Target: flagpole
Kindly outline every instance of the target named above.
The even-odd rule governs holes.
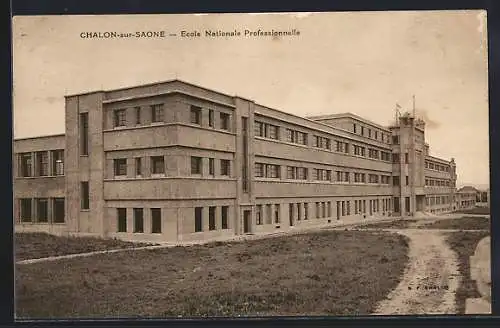
[[[415,102],[415,95],[413,95],[413,117],[415,118],[416,111]]]
[[[395,124],[397,127],[398,123],[398,105],[396,102],[395,111]]]

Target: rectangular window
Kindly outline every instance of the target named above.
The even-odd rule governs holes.
[[[280,223],[280,204],[275,204],[275,223],[278,224]]]
[[[32,154],[30,153],[24,153],[20,154],[20,176],[23,177],[31,177],[32,175]]]
[[[127,213],[126,208],[117,208],[117,232],[127,232]]]
[[[273,125],[269,125],[269,138],[272,139],[278,140],[279,138],[279,128],[277,126]]]
[[[392,143],[396,145],[399,144],[399,136],[392,136]]]
[[[134,233],[144,233],[144,224],[143,209],[141,208],[135,208],[133,209],[134,221]]]
[[[295,131],[290,129],[286,129],[286,140],[287,142],[291,142],[291,143],[295,142],[295,133],[294,133]]]
[[[369,174],[369,183],[378,183],[379,181],[379,176],[374,174]]]
[[[308,203],[304,203],[304,220],[308,220]]]
[[[151,208],[151,232],[154,233],[162,233],[162,221],[161,208]]]
[[[52,169],[53,175],[60,176],[60,175],[64,175],[64,150],[56,150],[52,151]]]
[[[406,185],[409,185],[409,177],[408,176],[404,177],[406,178]]]
[[[278,165],[267,165],[266,168],[266,173],[268,178],[280,178],[280,166]]]
[[[265,137],[265,127],[264,123],[257,121],[255,121],[254,132],[255,136],[261,137]]]
[[[65,221],[65,199],[63,198],[54,198],[53,201],[53,222],[56,223],[64,223]]]
[[[263,206],[261,205],[256,205],[256,225],[262,225],[263,223],[262,217],[263,213]]]
[[[81,182],[81,209],[89,209],[90,196],[89,191],[89,183],[88,181],[85,181]]]
[[[307,168],[300,167],[298,168],[297,169],[297,179],[302,180],[306,180],[307,178]]]
[[[192,105],[190,111],[190,121],[192,124],[196,124],[201,125],[201,108],[196,106]]]
[[[399,176],[393,176],[392,181],[393,179],[393,184],[394,186],[398,186],[400,185],[400,181]]]
[[[394,196],[393,201],[394,212],[400,212],[400,205],[399,198]]]
[[[353,127],[353,132],[356,133],[357,133],[357,126],[354,122]]]
[[[41,199],[36,199],[37,218],[37,222],[43,223],[47,223],[48,221],[48,199],[44,198],[39,198]]]
[[[113,115],[114,113],[114,127],[118,127],[125,126],[127,125],[126,114],[126,109],[116,109],[118,110],[114,110]]]
[[[136,125],[140,125],[142,123],[141,116],[141,107],[137,106],[139,107],[135,107],[135,120]]]
[[[164,156],[152,156],[151,159],[151,170],[152,174],[164,174],[165,172],[165,167]]]
[[[255,177],[263,177],[265,176],[264,171],[265,164],[259,163],[255,163],[255,167],[254,171]]]
[[[224,176],[230,176],[230,160],[223,160],[225,159],[221,160],[221,175]]]
[[[209,206],[209,230],[216,230],[216,222],[215,218],[216,218],[215,214],[216,210],[216,207],[211,206],[210,208]]]
[[[80,128],[80,155],[88,155],[89,146],[88,131],[88,113],[81,113],[80,116],[80,122],[79,120]]]
[[[221,111],[220,116],[220,129],[225,130],[230,130],[229,125],[230,127],[230,115],[226,113],[222,113]]]
[[[316,218],[320,218],[321,210],[321,203],[319,202],[315,202],[316,210]]]
[[[409,158],[408,153],[405,153],[405,163],[409,163]]]
[[[20,221],[23,222],[31,222],[32,220],[32,201],[31,199],[23,198],[24,199],[20,199]]]
[[[307,133],[299,132],[298,133],[298,143],[303,145],[307,145],[308,144],[307,141]]]
[[[156,104],[151,106],[152,120],[153,123],[162,122],[164,122],[164,111],[163,104]]]
[[[369,149],[369,157],[373,159],[379,159],[379,154],[378,150],[373,149]]]
[[[372,134],[371,133],[371,129],[368,128],[368,136],[370,139]]]
[[[49,152],[46,151],[42,152],[38,152],[36,153],[38,168],[38,175],[41,176],[48,176],[49,174],[49,166],[48,153]]]
[[[214,111],[215,110],[209,109],[208,114],[209,112],[209,127],[214,127]]]
[[[222,206],[221,209],[221,221],[222,229],[228,229],[228,215],[229,207],[227,206]]]
[[[296,177],[296,168],[291,166],[287,166],[287,179],[295,179]]]
[[[140,158],[135,158],[135,172],[136,176],[141,176],[142,174],[142,159]]]
[[[114,175],[117,176],[126,176],[127,174],[127,159],[123,158],[119,159],[114,159]]]
[[[378,140],[378,131],[376,131],[374,132],[375,136],[374,138]]]
[[[320,148],[321,146],[322,148],[322,140],[320,136],[314,136],[314,147]]]
[[[202,158],[200,157],[193,157],[192,155],[191,160],[191,174],[202,174]]]
[[[203,208],[201,207],[195,207],[195,232],[200,232],[203,230],[202,213]]]
[[[215,175],[215,173],[214,158],[209,158],[209,174],[213,176]]]
[[[364,136],[364,126],[361,126],[361,135]]]

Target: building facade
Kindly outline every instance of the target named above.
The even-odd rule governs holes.
[[[91,235],[141,241],[188,241],[259,232],[286,230],[296,226],[326,224],[340,220],[357,220],[369,216],[410,216],[420,211],[438,213],[454,210],[456,171],[454,160],[448,161],[431,156],[425,138],[425,123],[409,114],[401,115],[393,126],[385,127],[350,113],[304,118],[260,105],[249,99],[229,95],[177,80],[121,89],[66,96],[64,135],[14,140],[14,193],[16,229],[20,231],[45,231],[53,233]]]
[[[479,191],[475,188],[471,186],[466,186],[459,188],[457,191],[458,209],[462,210],[465,209],[472,209],[472,208],[476,207],[477,198]]]

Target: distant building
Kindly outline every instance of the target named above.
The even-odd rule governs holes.
[[[409,114],[398,117],[394,125],[385,127],[350,113],[305,118],[263,106],[244,98],[231,96],[177,80],[134,87],[67,96],[65,109],[66,133],[61,135],[14,140],[14,204],[16,231],[45,231],[57,234],[85,234],[133,240],[168,241],[181,241],[212,238],[264,231],[286,230],[296,226],[323,224],[338,220],[358,220],[366,216],[410,216],[419,210],[440,213],[455,210],[456,162],[431,156],[425,138],[425,123]]]
[[[471,186],[465,186],[457,190],[458,209],[470,209],[475,207],[476,205],[477,200],[477,196],[479,192],[477,189]]]
[[[485,189],[487,190],[479,190],[477,191],[476,200],[476,206],[488,206],[489,208],[489,189]]]

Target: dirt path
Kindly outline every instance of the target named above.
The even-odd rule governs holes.
[[[409,263],[402,280],[395,290],[391,292],[386,300],[380,303],[374,314],[385,315],[407,315],[430,314],[457,314],[455,294],[460,282],[460,277],[456,255],[447,245],[441,232],[436,230],[412,229],[405,229],[397,231],[410,238]]]

